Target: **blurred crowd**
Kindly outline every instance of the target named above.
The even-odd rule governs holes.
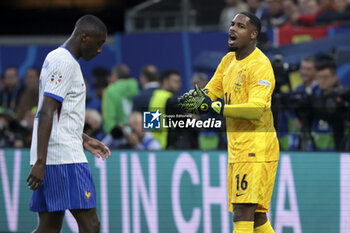
[[[267,44],[267,36],[265,32],[269,29],[272,29],[277,27],[293,25],[296,26],[317,26],[333,24],[339,24],[350,25],[350,4],[348,0],[264,0],[225,0],[226,6],[222,11],[220,15],[220,25],[223,30],[227,31],[235,14],[242,11],[248,11],[258,16],[262,23],[262,32],[259,39],[261,46]]]
[[[171,69],[159,72],[155,65],[145,65],[137,78],[131,77],[129,67],[125,64],[117,64],[110,70],[104,67],[97,67],[93,70],[91,86],[86,82],[87,89],[85,133],[102,141],[112,149],[142,149],[149,150],[172,149],[225,149],[227,143],[224,128],[216,130],[202,129],[189,130],[170,128],[157,133],[143,129],[143,112],[161,108],[163,113],[168,115],[182,113],[177,105],[177,100],[182,84],[182,79],[179,72]],[[329,56],[304,58],[295,70],[285,70],[277,60],[272,61],[276,78],[276,87],[272,105],[277,130],[282,150],[323,151],[342,151],[350,149],[349,143],[350,123],[349,104],[350,100],[348,88],[341,85],[337,77],[335,61]],[[346,0],[225,0],[227,6],[222,11],[220,17],[220,23],[223,29],[227,30],[232,19],[235,14],[242,11],[249,11],[257,15],[261,19],[263,26],[263,31],[288,24],[308,26],[322,25],[350,20],[350,3]],[[7,67],[2,71],[0,83],[0,147],[13,147],[17,148],[30,147],[33,123],[37,113],[38,92],[40,71],[35,66],[28,69],[24,78],[20,80],[17,67]],[[209,79],[206,73],[194,73],[192,79],[192,87],[196,84],[204,88]],[[191,117],[205,120],[211,116],[191,116]],[[300,85],[292,85],[295,81],[299,79]],[[261,41],[267,40],[262,36]]]
[[[19,148],[24,147],[29,147],[31,142],[31,134],[38,100],[39,78],[39,70],[33,67],[28,69],[22,84],[18,75],[18,71],[16,67],[7,67],[3,72],[1,76],[0,103],[0,147],[15,147]]]
[[[307,57],[301,60],[298,70],[281,70],[283,67],[272,61],[277,83],[273,97],[272,108],[274,115],[275,125],[282,150],[301,151],[348,151],[350,148],[350,88],[342,85],[338,78],[337,71],[337,65],[331,55],[321,54],[315,57]],[[292,83],[300,79],[301,85],[293,85]]]
[[[103,67],[96,67],[93,71],[92,87],[87,86],[85,133],[102,141],[112,149],[138,149],[142,150],[179,149],[200,149],[205,150],[226,148],[225,126],[219,129],[181,129],[172,127],[154,132],[145,130],[143,126],[143,112],[160,110],[164,114],[173,116],[182,112],[177,105],[177,97],[182,85],[180,72],[173,70],[166,70],[160,74],[154,65],[147,65],[142,68],[138,80],[130,76],[130,68],[124,64],[118,64],[110,70]],[[272,106],[277,130],[282,150],[309,151],[344,151],[349,149],[350,109],[350,92],[348,88],[340,84],[336,71],[336,64],[332,58],[326,55],[317,57],[307,57],[302,60],[297,70],[283,71],[276,61],[272,61],[277,81]],[[33,123],[37,110],[39,73],[36,68],[28,69],[23,82],[20,81],[16,67],[9,67],[4,70],[1,79],[0,104],[0,147],[12,147],[21,148],[30,146]],[[192,79],[192,88],[196,83],[200,88],[204,88],[208,81],[208,76],[204,73],[194,73]],[[204,120],[214,116],[191,116],[191,117]],[[300,80],[300,84],[293,88],[291,83]],[[298,75],[290,75],[293,71]]]
[[[88,95],[87,100],[87,106],[85,132],[91,136],[101,140],[112,149],[130,149],[155,150],[166,149],[170,150],[185,149],[218,149],[221,138],[222,150],[225,146],[223,131],[220,136],[215,132],[208,131],[204,133],[202,129],[181,129],[174,127],[153,131],[144,129],[143,112],[154,112],[158,110],[164,115],[169,115],[174,116],[181,113],[181,111],[177,104],[177,98],[182,85],[182,79],[180,74],[177,70],[169,69],[160,73],[155,65],[147,65],[142,68],[138,78],[139,84],[135,78],[131,77],[129,67],[125,64],[121,64],[113,67],[110,72],[102,67],[95,68],[93,78],[93,86],[101,88],[91,90]],[[194,73],[192,80],[192,85],[197,84],[204,88],[209,79],[205,73]]]
[[[182,79],[178,71],[170,69],[160,73],[155,65],[147,65],[143,67],[138,79],[131,77],[129,66],[120,63],[109,70],[103,67],[96,67],[92,73],[92,86],[87,81],[86,114],[84,132],[89,135],[102,141],[112,149],[142,149],[149,150],[172,149],[225,149],[224,132],[219,135],[215,132],[199,130],[188,130],[172,128],[162,130],[155,133],[143,129],[143,112],[160,109],[163,114],[174,115],[182,113],[177,104],[177,98],[182,85]],[[28,69],[26,76],[21,82],[16,67],[9,67],[4,70],[1,79],[0,104],[0,146],[17,148],[30,147],[33,122],[37,112],[38,91],[39,83],[39,71],[35,68]],[[209,79],[205,73],[194,73],[192,81],[192,85],[198,84],[203,89]]]
[[[262,22],[263,28],[272,28],[281,26],[288,23],[295,25],[311,26],[327,24],[342,21],[350,20],[350,5],[348,0],[264,0],[225,0],[226,6],[222,11],[220,17],[220,23],[226,31],[227,30],[234,15],[239,12],[246,11],[250,12],[258,16]]]

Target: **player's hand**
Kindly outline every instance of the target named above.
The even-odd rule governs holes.
[[[28,174],[27,180],[28,188],[30,188],[32,190],[36,190],[40,186],[44,179],[46,164],[41,162],[37,161],[33,166],[30,171],[29,176]]]
[[[184,95],[178,98],[178,103],[181,109],[185,112],[195,114],[204,114],[209,112],[212,113],[222,115],[223,113],[224,105],[219,101],[212,101],[205,91],[199,88],[196,84],[195,87],[194,92],[190,95],[185,93]]]
[[[104,160],[108,158],[111,154],[110,149],[101,142],[93,138],[89,137],[88,139],[83,141],[84,148],[94,155],[94,156],[98,158],[102,158]]]
[[[191,97],[189,96],[194,97],[198,97],[198,95],[195,89],[193,89],[183,94],[182,97]],[[209,89],[202,89],[202,91],[206,94],[210,93],[209,92]]]
[[[208,91],[207,89],[203,89],[203,90],[198,87],[198,85],[195,85],[195,91],[198,97],[200,98],[204,98],[203,104],[200,106],[200,110],[204,112],[202,113],[206,113],[209,112],[214,114],[223,115],[224,105],[219,101],[212,101],[210,97],[207,95]]]

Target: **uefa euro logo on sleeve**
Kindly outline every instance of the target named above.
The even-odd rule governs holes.
[[[161,122],[160,118],[161,114],[158,109],[156,112],[144,112],[143,115],[143,128],[146,129],[160,129],[161,127]]]

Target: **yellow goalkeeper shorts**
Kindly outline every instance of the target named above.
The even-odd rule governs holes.
[[[228,203],[229,211],[233,213],[233,204],[248,203],[257,204],[256,212],[269,212],[269,208],[274,185],[277,169],[278,161],[274,161],[270,162],[254,162],[228,163]]]

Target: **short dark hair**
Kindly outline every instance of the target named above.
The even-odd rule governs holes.
[[[174,75],[179,75],[180,77],[180,73],[177,70],[169,69],[167,70],[166,70],[161,74],[160,78],[160,82],[162,83],[166,80],[170,78],[170,76],[176,74]]]
[[[336,67],[337,69],[335,61],[331,59],[324,59],[319,61],[318,61],[316,65],[316,70],[319,71],[326,69],[329,69],[330,70],[332,74],[336,74]]]
[[[4,70],[1,76],[1,79],[4,79],[6,71],[10,70],[11,69],[15,69],[17,73],[18,76],[18,70],[16,66],[12,65],[8,66],[4,69]]]
[[[306,61],[315,62],[315,58],[311,56],[307,56],[309,57],[305,57],[301,60],[303,61]]]
[[[76,28],[82,32],[93,33],[103,33],[107,34],[107,28],[105,24],[97,17],[93,15],[88,15],[90,14],[82,16],[78,19],[75,25],[75,29]]]
[[[157,70],[154,66],[150,65],[149,65],[142,67],[141,73],[149,82],[158,81],[158,74]]]
[[[261,31],[261,22],[259,18],[255,15],[249,12],[241,12],[238,14],[242,14],[246,16],[250,19],[249,22],[256,27],[258,34],[259,35]]]
[[[27,71],[32,70],[36,72],[39,77],[40,71],[37,67],[33,66],[32,66],[28,68]]]
[[[95,67],[92,71],[92,74],[94,81],[99,80],[107,80],[107,78],[110,74],[109,70],[104,67],[99,66]]]
[[[129,67],[125,64],[118,64],[120,65],[115,65],[113,69],[114,71],[117,75],[119,79],[126,79],[130,78],[130,71]]]
[[[194,73],[192,77],[192,80],[196,78],[198,79],[198,81],[207,83],[208,81],[208,77],[205,73],[199,72],[195,73]]]
[[[316,68],[316,61],[314,57],[310,56],[304,58],[300,61],[303,62],[312,62],[315,68]]]

